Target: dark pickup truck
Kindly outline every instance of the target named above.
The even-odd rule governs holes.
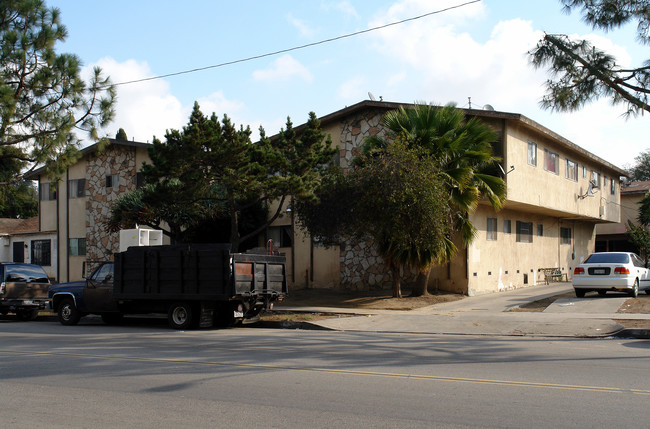
[[[284,256],[251,254],[231,254],[229,244],[187,244],[143,247],[130,247],[127,251],[114,254],[114,262],[104,262],[84,281],[53,285],[49,290],[50,307],[57,312],[60,323],[67,325],[77,324],[82,316],[89,314],[99,314],[106,323],[116,323],[126,314],[166,313],[169,326],[175,329],[182,329],[258,321],[261,312],[272,307],[274,302],[283,299],[287,292],[286,271],[286,260]]]
[[[19,263],[0,263],[0,314],[5,315],[12,311],[19,320],[33,320],[38,316],[38,312],[46,307],[48,300],[48,290],[50,286],[49,278],[42,267],[38,265]]]

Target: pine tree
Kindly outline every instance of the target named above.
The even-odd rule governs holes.
[[[57,8],[48,9],[42,0],[7,0],[2,3],[0,16],[0,160],[17,160],[16,167],[5,183],[19,181],[25,171],[42,164],[52,176],[59,174],[68,166],[75,162],[78,155],[76,135],[72,132],[75,128],[85,130],[92,139],[99,140],[99,129],[112,120],[115,92],[108,79],[103,77],[100,69],[96,68],[90,82],[85,82],[80,76],[81,64],[79,58],[71,54],[58,54],[55,50],[55,43],[65,41],[67,29],[61,23],[60,12]]]

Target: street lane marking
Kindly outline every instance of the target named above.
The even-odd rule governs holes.
[[[224,362],[198,361],[181,359],[159,358],[144,358],[107,355],[55,352],[20,351],[0,350],[0,353],[27,356],[76,357],[74,358],[112,360],[151,363],[182,364],[200,366],[214,366],[272,370],[291,371],[379,377],[451,382],[496,385],[515,387],[524,387],[609,393],[630,393],[638,395],[650,395],[650,390],[595,386],[546,383],[521,381],[470,378],[412,374],[391,373],[367,371],[338,369],[317,368],[279,365],[237,363]]]

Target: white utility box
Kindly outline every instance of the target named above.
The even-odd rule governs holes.
[[[120,230],[120,252],[127,251],[128,247],[137,246],[146,246],[163,245],[163,232],[159,230],[140,228],[136,228],[134,229]]]

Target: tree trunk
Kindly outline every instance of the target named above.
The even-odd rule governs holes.
[[[413,289],[411,295],[413,297],[425,296],[429,295],[428,288],[428,283],[431,267],[419,272]]]
[[[402,298],[401,289],[400,277],[400,273],[399,266],[393,265],[395,264],[390,264],[390,268],[392,275],[393,294],[393,298]]]

